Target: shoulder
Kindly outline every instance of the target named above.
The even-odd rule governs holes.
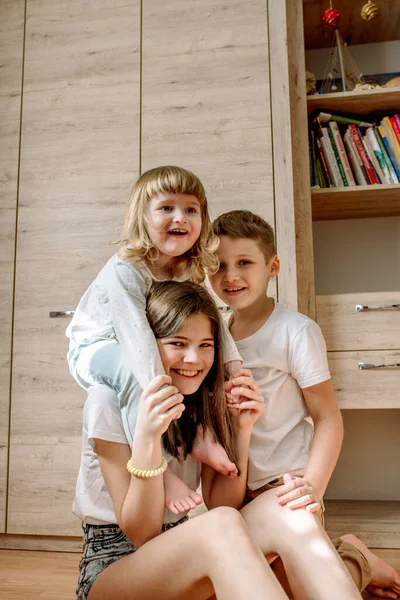
[[[303,314],[285,307],[277,303],[276,306],[277,316],[277,323],[289,333],[294,338],[298,335],[311,333],[310,334],[316,333],[322,335],[319,325],[309,317]]]
[[[128,443],[125,436],[120,412],[117,399],[115,392],[106,386],[100,385],[90,389],[84,406],[83,419],[84,423],[84,427],[87,431],[89,440],[96,438],[127,444]]]
[[[153,281],[153,279],[149,271],[145,265],[139,261],[134,262],[120,257],[116,254],[109,261],[106,266],[107,270],[111,276],[116,278],[117,281],[129,290],[131,288],[142,288],[148,291]]]

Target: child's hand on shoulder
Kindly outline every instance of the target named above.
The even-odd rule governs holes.
[[[227,395],[228,408],[235,413],[236,417],[237,426],[243,429],[248,427],[252,427],[254,423],[265,410],[265,403],[260,389],[256,383],[249,369],[242,369],[236,376],[225,383],[225,391]]]
[[[288,473],[283,476],[284,481],[284,485],[280,486],[276,491],[277,499],[280,505],[285,506],[293,510],[300,508],[304,508],[310,512],[316,512],[321,509],[321,503],[313,486],[305,479],[301,477],[294,477]]]

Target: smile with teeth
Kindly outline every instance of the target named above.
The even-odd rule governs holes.
[[[192,370],[176,369],[172,369],[177,373],[185,377],[195,377],[201,372],[198,370]]]
[[[225,288],[225,290],[224,291],[229,294],[230,293],[235,293],[240,292],[245,290],[245,288],[243,287],[232,287],[230,288]]]
[[[171,229],[173,230],[169,230],[168,233],[174,235],[183,235],[187,234],[187,231],[182,229]]]

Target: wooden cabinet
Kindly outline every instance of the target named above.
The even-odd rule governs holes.
[[[68,346],[65,334],[68,318],[51,319],[48,312],[74,309],[80,297],[114,249],[108,243],[117,237],[122,220],[123,209],[132,184],[139,174],[140,91],[140,2],[120,3],[63,2],[56,0],[27,1],[24,67],[21,154],[19,190],[11,412],[7,533],[64,536],[81,534],[79,521],[70,513],[80,457],[82,408],[85,395],[68,373],[66,358]]]

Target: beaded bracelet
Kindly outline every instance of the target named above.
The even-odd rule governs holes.
[[[167,461],[163,456],[161,466],[155,469],[145,470],[134,467],[132,463],[132,457],[128,462],[126,466],[129,473],[134,476],[140,478],[151,478],[163,474],[166,469],[168,465]]]

